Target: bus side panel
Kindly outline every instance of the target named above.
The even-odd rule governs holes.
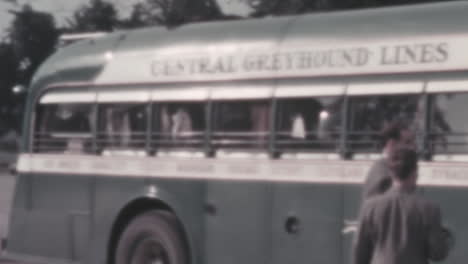
[[[343,223],[342,235],[343,239],[342,241],[343,245],[343,264],[352,264],[352,248],[353,242],[357,230],[358,216],[362,200],[362,185],[357,185],[351,184],[349,185],[344,185],[344,192]]]
[[[94,208],[91,232],[92,236],[89,246],[89,259],[86,263],[100,264],[107,263],[107,251],[112,227],[121,209],[123,209],[125,205],[136,198],[141,197],[145,191],[145,178],[109,177],[103,176],[101,177],[96,177],[94,199]]]
[[[152,179],[150,182],[157,187],[158,191],[157,196],[161,198],[169,206],[173,209],[180,222],[183,226],[188,241],[192,256],[192,264],[205,263],[203,259],[202,253],[204,250],[204,242],[203,228],[205,192],[205,181],[201,180],[171,179]]]
[[[269,264],[269,260],[271,216],[270,193],[270,183],[265,182],[223,181],[207,182],[206,198],[207,204],[211,209],[211,214],[206,216],[205,229],[206,234],[205,243],[205,264],[237,264],[241,263],[250,264]]]
[[[25,231],[25,226],[26,220],[29,204],[30,196],[29,198],[30,191],[29,184],[31,176],[27,174],[19,173],[16,177],[15,193],[12,202],[10,217],[7,250],[10,252],[25,252],[26,250],[24,240],[26,236]]]
[[[17,188],[17,193],[15,197],[10,237],[14,238],[8,248],[10,252],[22,255],[37,256],[53,259],[70,260],[77,261],[82,259],[85,252],[84,247],[88,239],[90,210],[90,178],[85,176],[33,174],[29,176],[19,176]]]
[[[202,216],[204,185],[204,181],[194,181],[170,179],[165,180],[159,179],[140,178],[100,177],[96,181],[95,207],[93,231],[93,237],[89,247],[91,260],[86,263],[92,263],[99,264],[106,263],[106,254],[111,233],[111,229],[121,211],[130,203],[140,198],[153,198],[158,199],[167,204],[176,214],[183,226],[187,236],[188,242],[192,248],[192,259],[194,264],[199,263],[200,255],[197,253],[202,251],[203,227]],[[153,193],[148,192],[152,189]]]
[[[273,208],[273,214],[272,263],[276,264],[291,263],[295,264],[306,263],[322,263],[337,264],[341,262],[341,254],[340,250],[342,221],[342,208],[343,204],[342,195],[342,186],[338,184],[334,185],[303,183],[277,183],[274,185]],[[294,219],[297,219],[298,228],[294,229]]]
[[[423,195],[428,199],[438,204],[441,210],[442,218],[442,224],[450,229],[455,238],[455,246],[449,254],[448,258],[440,263],[452,264],[465,263],[468,258],[468,252],[465,247],[468,243],[468,206],[465,201],[468,201],[468,189],[460,187],[435,187],[423,186]]]

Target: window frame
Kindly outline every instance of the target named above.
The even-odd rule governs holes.
[[[29,141],[28,148],[28,152],[33,153],[47,153],[47,151],[38,151],[36,145],[37,143],[36,134],[38,130],[39,114],[39,107],[48,105],[83,104],[90,104],[90,126],[91,150],[79,154],[93,155],[96,151],[95,140],[96,132],[95,134],[96,124],[95,116],[96,112],[96,91],[92,90],[87,87],[66,88],[60,87],[51,87],[38,94],[33,101],[32,109],[33,108],[29,125],[29,131],[28,135]],[[71,134],[66,132],[65,132],[67,134]]]

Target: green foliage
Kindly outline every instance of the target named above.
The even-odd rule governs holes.
[[[0,43],[0,134],[9,128],[16,127],[19,125],[15,110],[17,109],[18,102],[21,98],[17,96],[13,93],[12,86],[13,88],[17,81],[17,75],[18,63],[15,56],[14,51],[13,45],[10,43],[3,42],[5,43]]]
[[[114,6],[110,3],[103,0],[91,0],[88,4],[82,6],[77,10],[73,13],[72,18],[68,19],[68,26],[67,31],[72,32],[82,32],[105,31],[113,31],[119,24],[117,11]]]
[[[145,0],[140,3],[135,5],[129,19],[124,22],[124,26],[129,27],[151,26],[156,25],[171,27],[180,25],[186,23],[204,21],[226,19],[226,17],[221,12],[217,4],[216,0]]]
[[[119,26],[122,28],[126,28],[130,29],[134,28],[138,28],[151,25],[158,24],[153,21],[152,20],[150,16],[151,15],[148,11],[147,6],[143,3],[137,3],[132,7],[132,11],[130,17],[121,21]]]
[[[2,126],[18,129],[19,128],[22,106],[24,99],[24,94],[14,94],[13,87],[19,84],[28,85],[35,71],[46,58],[54,51],[58,35],[53,16],[47,13],[35,11],[29,5],[25,5],[18,11],[10,11],[14,16],[13,20],[8,31],[7,37],[4,42],[0,43],[0,118],[2,121]]]
[[[379,7],[397,5],[411,4],[433,2],[439,2],[442,0],[247,0],[249,5],[253,10],[252,16],[259,17],[271,15],[275,16],[280,15],[298,14],[321,11],[340,10],[360,8]]]
[[[16,71],[18,67],[18,63],[14,55],[14,51],[12,43],[0,43],[0,105],[3,107],[7,107],[11,105],[12,101],[13,94],[11,89],[16,83],[16,77],[17,73]]]
[[[56,42],[58,37],[58,31],[56,28],[53,16],[47,13],[35,11],[30,6],[26,5],[18,12],[13,12],[15,16],[12,23],[9,33],[9,37],[12,45],[16,61],[19,65],[19,69],[17,83],[28,84],[32,76],[32,75],[39,66],[55,49]]]

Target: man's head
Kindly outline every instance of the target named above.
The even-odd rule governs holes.
[[[402,122],[398,121],[394,121],[385,125],[381,133],[381,136],[384,143],[384,151],[390,155],[395,149],[400,148],[407,148],[414,149],[416,148],[415,141],[414,133]]]
[[[411,184],[415,184],[416,183],[418,155],[414,149],[406,148],[398,148],[393,151],[389,157],[389,166],[392,172],[394,179],[400,182],[407,182]]]

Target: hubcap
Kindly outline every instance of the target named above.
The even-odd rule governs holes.
[[[168,258],[167,253],[163,246],[158,242],[150,238],[145,238],[145,239],[138,241],[131,257],[131,264],[171,264]]]

